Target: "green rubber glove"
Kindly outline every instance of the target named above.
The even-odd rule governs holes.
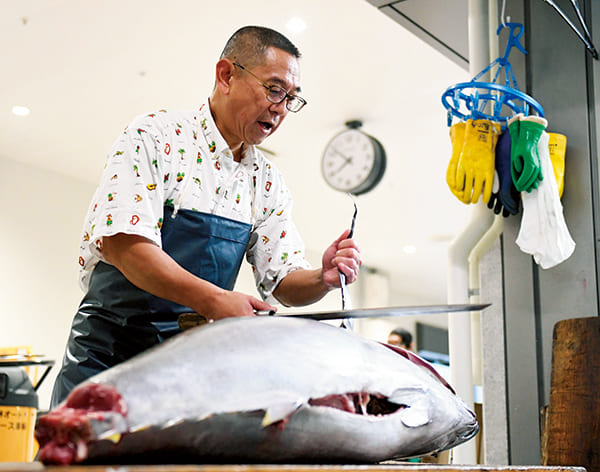
[[[456,176],[457,190],[464,190],[464,202],[476,203],[481,196],[483,202],[487,204],[491,196],[494,178],[495,156],[495,146],[501,129],[500,124],[489,120],[475,120],[469,119],[466,124],[464,144],[458,163]]]
[[[459,122],[451,125],[449,133],[452,145],[452,155],[447,169],[446,180],[450,190],[461,202],[468,204],[469,200],[465,201],[464,192],[461,188],[460,191],[457,186],[456,173],[460,156],[462,152],[464,144],[464,139],[466,124],[465,122]]]
[[[533,116],[526,117],[518,115],[508,122],[509,130],[511,137],[511,173],[515,187],[520,192],[524,191],[529,192],[538,186],[538,181],[543,180],[543,177],[539,155],[537,147],[540,138],[548,123],[544,118]],[[512,141],[513,134],[517,137]]]

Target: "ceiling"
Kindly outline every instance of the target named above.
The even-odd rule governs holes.
[[[80,0],[17,0],[3,2],[0,32],[2,48],[2,87],[0,91],[0,159],[13,159],[90,182],[90,194],[99,179],[106,153],[124,126],[137,115],[161,108],[194,108],[204,101],[212,90],[214,65],[228,36],[241,25],[256,24],[272,27],[286,34],[301,50],[301,83],[304,97],[310,102],[300,114],[288,116],[285,124],[263,146],[275,153],[270,158],[283,173],[295,197],[294,214],[312,260],[319,264],[321,251],[351,223],[352,200],[326,186],[320,171],[320,158],[326,143],[352,119],[363,120],[363,130],[377,138],[387,150],[388,161],[385,176],[375,190],[357,197],[358,211],[355,234],[366,265],[390,276],[392,297],[394,304],[442,303],[446,301],[446,247],[467,222],[470,209],[457,201],[445,186],[445,171],[451,153],[445,112],[439,99],[448,86],[469,79],[467,71],[364,0],[231,0],[221,7],[205,0],[182,0],[168,3],[158,0],[106,0],[99,2]],[[285,25],[295,16],[307,23],[304,32],[290,32]],[[32,111],[26,118],[12,115],[12,105],[28,106]],[[416,253],[404,253],[404,246],[414,246]]]

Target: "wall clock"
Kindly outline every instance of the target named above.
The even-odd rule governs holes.
[[[326,147],[322,157],[322,173],[325,180],[333,189],[357,195],[370,191],[379,183],[383,176],[386,166],[386,154],[384,148],[378,140],[360,130],[362,123],[358,121],[350,121],[346,123],[347,129],[333,137]]]

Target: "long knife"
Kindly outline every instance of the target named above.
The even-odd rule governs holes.
[[[482,303],[478,304],[425,305],[398,307],[365,308],[363,309],[355,309],[336,311],[326,311],[299,313],[278,313],[274,311],[260,311],[255,314],[262,316],[272,316],[309,319],[321,321],[342,319],[347,318],[370,318],[396,316],[423,315],[465,312],[480,311],[490,306],[490,303]],[[187,329],[207,322],[205,317],[197,313],[184,313],[179,316],[179,325],[181,329]]]

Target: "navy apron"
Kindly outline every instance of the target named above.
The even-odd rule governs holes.
[[[178,315],[194,310],[152,295],[138,288],[126,279],[114,266],[99,261],[91,274],[88,290],[81,303],[73,322],[62,366],[56,380],[52,394],[51,409],[60,403],[77,384],[102,371],[129,359],[179,332]],[[165,206],[161,236],[163,250],[185,269],[197,276],[227,290],[233,289],[250,237],[251,225],[215,215],[180,208],[173,219],[173,208]]]

